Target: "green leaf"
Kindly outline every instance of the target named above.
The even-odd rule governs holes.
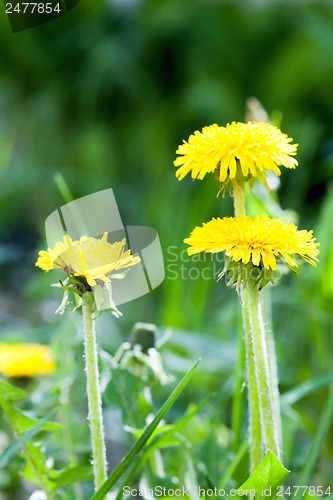
[[[273,498],[277,487],[282,484],[285,478],[290,472],[290,471],[286,469],[274,453],[269,449],[264,458],[259,465],[247,480],[237,489],[236,493],[241,496],[246,495],[256,496],[257,499],[262,498]],[[251,489],[254,494],[249,493]]]
[[[17,434],[21,435],[20,436],[37,425],[41,420],[34,418],[30,417],[29,414],[18,408],[15,404],[11,403],[8,399],[3,399],[0,403],[4,410],[11,425]],[[50,431],[58,429],[62,427],[61,424],[47,421],[49,420],[47,419],[52,417],[51,416],[46,419],[42,420],[42,426],[40,430]]]
[[[120,407],[123,413],[123,417],[124,423],[134,428],[143,427],[145,423],[145,418],[151,409],[142,396],[143,390],[145,384],[141,379],[130,372],[126,369],[118,367],[114,367],[112,371],[111,379],[103,394],[103,398],[109,406],[116,406]]]
[[[42,489],[48,492],[54,488],[55,484],[52,477],[53,469],[46,466],[46,457],[41,450],[42,444],[37,445],[27,442],[24,448],[24,458],[26,462],[22,474],[27,480],[37,485]]]
[[[44,419],[39,421],[36,425],[23,434],[23,436],[18,439],[14,442],[1,454],[0,459],[0,469],[6,467],[15,456],[20,453],[24,445],[34,437],[44,426],[47,419]]]
[[[14,431],[19,437],[18,442],[14,443],[13,448],[9,450],[4,459],[4,463],[21,451],[25,461],[25,465],[22,473],[25,478],[39,486],[42,490],[49,491],[56,486],[50,476],[54,470],[46,466],[46,458],[41,449],[42,445],[32,442],[32,438],[40,431],[57,429],[62,426],[48,421],[53,417],[54,412],[42,420],[38,420],[29,416],[8,399],[8,397],[13,397],[17,399],[25,396],[27,394],[15,390],[7,384],[1,386],[5,397],[0,400],[0,403],[5,412],[10,424]]]
[[[68,467],[68,468],[61,472],[60,472],[58,476],[53,478],[54,483],[56,483],[56,488],[66,485],[84,481],[91,480],[93,476],[92,466],[77,465],[77,466]]]
[[[101,487],[93,496],[91,500],[103,500],[105,496],[122,476],[132,463],[136,457],[143,448],[157,427],[159,423],[173,405],[188,383],[192,377],[200,361],[200,358],[186,374],[162,406],[150,424],[146,428],[139,439],[134,444],[122,460],[116,467]]]
[[[4,409],[12,426],[15,430],[20,435],[33,428],[39,423],[42,422],[41,430],[48,431],[56,430],[62,427],[62,425],[58,423],[53,422],[49,422],[48,419],[42,419],[44,420],[36,419],[31,417],[23,411],[19,409],[14,405],[7,402],[3,404]]]
[[[17,399],[21,399],[24,398],[28,395],[25,391],[5,382],[2,380],[0,380],[0,401]]]

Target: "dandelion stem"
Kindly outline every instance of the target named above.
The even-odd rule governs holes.
[[[242,306],[244,336],[246,360],[246,372],[248,395],[249,419],[249,433],[250,455],[250,472],[253,472],[260,463],[262,458],[262,440],[260,423],[259,402],[258,391],[255,372],[253,347],[250,334],[250,316],[248,306],[247,294],[243,289],[243,285],[240,285],[239,295]],[[246,215],[244,189],[234,182],[233,187],[233,199],[235,216]]]
[[[280,404],[279,385],[278,370],[276,352],[273,330],[272,331],[271,296],[271,287],[267,285],[261,290],[260,295],[263,318],[265,327],[267,334],[267,343],[272,390],[273,404],[275,415],[278,437],[281,450],[282,450],[282,428]],[[268,324],[269,328],[266,328]]]
[[[280,448],[275,408],[273,402],[273,394],[267,345],[266,334],[264,327],[258,285],[249,279],[243,287],[243,298],[245,306],[248,310],[250,342],[252,344],[253,356],[252,364],[254,365],[256,386],[257,386],[257,394],[259,402],[259,409],[261,430],[265,451],[270,450],[278,457],[280,457]],[[259,449],[257,453],[259,456]]]
[[[243,187],[238,184],[235,181],[233,184],[232,191],[234,207],[234,212],[236,217],[246,215],[245,204],[245,198],[244,191]]]
[[[106,450],[104,436],[104,430],[102,414],[102,405],[99,381],[98,358],[95,328],[93,314],[94,305],[92,292],[85,292],[82,298],[82,306],[84,323],[85,343],[85,356],[87,383],[88,411],[88,417],[90,424],[94,477],[95,491],[99,489],[105,481],[107,476]]]
[[[245,355],[245,345],[243,337],[243,323],[241,315],[237,315],[237,357],[234,372],[234,391],[232,401],[232,425],[233,447],[233,452],[237,455],[242,439],[242,424],[244,408],[244,396],[245,392],[243,391],[244,385],[244,375],[246,358]]]
[[[239,291],[242,305],[246,357],[246,371],[248,398],[249,418],[249,434],[250,470],[251,474],[258,466],[262,459],[262,440],[260,420],[260,407],[254,360],[253,344],[251,338],[251,324],[248,295],[242,284]]]
[[[281,425],[275,349],[273,337],[269,339],[269,345],[267,342],[258,288],[251,279],[247,284],[241,284],[239,294],[242,305],[246,358],[249,416],[250,467],[252,473],[262,460],[263,447],[270,449],[279,457],[281,444]],[[243,187],[233,182],[233,195],[235,216],[246,215],[244,191]]]

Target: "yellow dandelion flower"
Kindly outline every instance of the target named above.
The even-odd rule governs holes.
[[[48,346],[37,344],[10,344],[0,343],[0,372],[9,377],[32,377],[38,375],[44,375],[54,373],[56,366],[50,349]]]
[[[298,267],[292,256],[297,255],[315,267],[319,251],[319,243],[315,242],[312,231],[300,230],[293,224],[279,219],[271,219],[266,214],[252,218],[247,216],[215,218],[199,227],[195,228],[189,237],[183,241],[191,246],[187,249],[189,255],[205,252],[215,253],[225,251],[227,256],[233,261],[245,264],[252,262],[253,265],[275,270],[277,266],[277,259],[293,267]]]
[[[47,251],[43,250],[39,251],[39,257],[35,265],[40,268],[47,272],[52,269],[56,268],[60,268],[62,266],[56,266],[55,263],[59,256],[73,246],[73,241],[69,235],[64,235],[63,242],[57,242],[53,249],[48,248]]]
[[[188,142],[184,141],[175,152],[179,155],[173,163],[178,168],[176,175],[180,181],[190,172],[193,179],[203,179],[207,173],[216,173],[221,184],[236,179],[256,178],[266,184],[264,174],[266,170],[271,170],[277,174],[281,174],[279,166],[294,169],[298,164],[297,160],[293,158],[297,150],[297,144],[291,144],[292,139],[271,124],[260,122],[251,122],[245,123],[233,122],[224,127],[215,124],[203,128],[201,132],[197,131],[189,137]]]
[[[96,286],[96,279],[105,282],[111,282],[109,275],[113,272],[130,267],[141,261],[140,257],[135,257],[131,254],[131,250],[125,250],[126,243],[126,239],[111,244],[107,240],[108,233],[104,233],[101,239],[83,236],[78,240],[73,242],[67,234],[63,238],[64,242],[57,242],[54,248],[46,251],[40,251],[38,259],[35,265],[47,272],[51,269],[63,269],[67,274],[79,277],[84,277],[90,286]]]

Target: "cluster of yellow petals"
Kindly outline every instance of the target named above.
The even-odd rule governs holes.
[[[47,346],[39,344],[12,344],[0,343],[0,372],[9,377],[32,377],[38,375],[44,375],[54,373],[56,366],[50,348]]]
[[[273,270],[277,268],[277,260],[285,261],[289,266],[298,267],[292,256],[297,255],[315,267],[319,250],[312,231],[300,230],[292,223],[270,218],[266,214],[252,218],[247,216],[215,218],[199,227],[195,228],[189,237],[183,241],[189,245],[188,254],[193,255],[204,251],[214,253],[225,251],[226,255],[235,262],[241,261],[245,264],[252,261],[253,265]]]
[[[65,235],[62,242],[57,242],[53,248],[46,251],[40,251],[36,265],[47,272],[52,269],[62,269],[69,275],[85,277],[90,286],[96,286],[96,280],[100,280],[104,282],[111,282],[109,274],[132,266],[140,262],[140,257],[131,255],[131,250],[125,250],[126,244],[126,239],[111,244],[107,241],[108,233],[104,233],[104,235],[100,238],[82,236],[79,240],[73,241],[69,235]]]
[[[278,166],[294,169],[298,164],[297,160],[293,157],[297,151],[297,144],[291,144],[292,139],[271,124],[260,122],[251,122],[245,123],[233,122],[224,127],[214,124],[203,128],[201,132],[197,131],[189,137],[188,142],[184,141],[175,152],[179,155],[173,163],[178,168],[176,175],[180,181],[190,172],[193,179],[203,179],[207,173],[212,173],[216,172],[221,183],[240,177],[253,177],[265,183],[264,174],[267,170],[273,171],[278,175],[282,174]]]

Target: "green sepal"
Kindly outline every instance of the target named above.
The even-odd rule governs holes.
[[[72,292],[80,296],[83,294],[74,286],[68,286],[63,283],[59,278],[59,282],[61,286],[65,291]]]
[[[64,290],[63,297],[61,302],[59,306],[55,312],[56,314],[58,313],[62,315],[63,314],[64,314],[66,308],[69,303],[69,294],[68,290]]]
[[[110,311],[114,315],[118,318],[123,315],[117,308],[112,296],[112,287],[110,282],[102,284],[104,286],[98,285],[93,286],[93,290],[96,306],[98,310],[106,309]]]
[[[256,284],[259,290],[260,290],[269,283],[275,283],[275,280],[278,274],[276,271],[259,266],[254,266],[251,262],[244,264],[240,261],[236,262],[226,256],[224,268],[218,276],[218,281],[225,276],[227,279],[226,286],[235,286],[237,291],[238,291],[241,284],[245,284],[251,281]]]

